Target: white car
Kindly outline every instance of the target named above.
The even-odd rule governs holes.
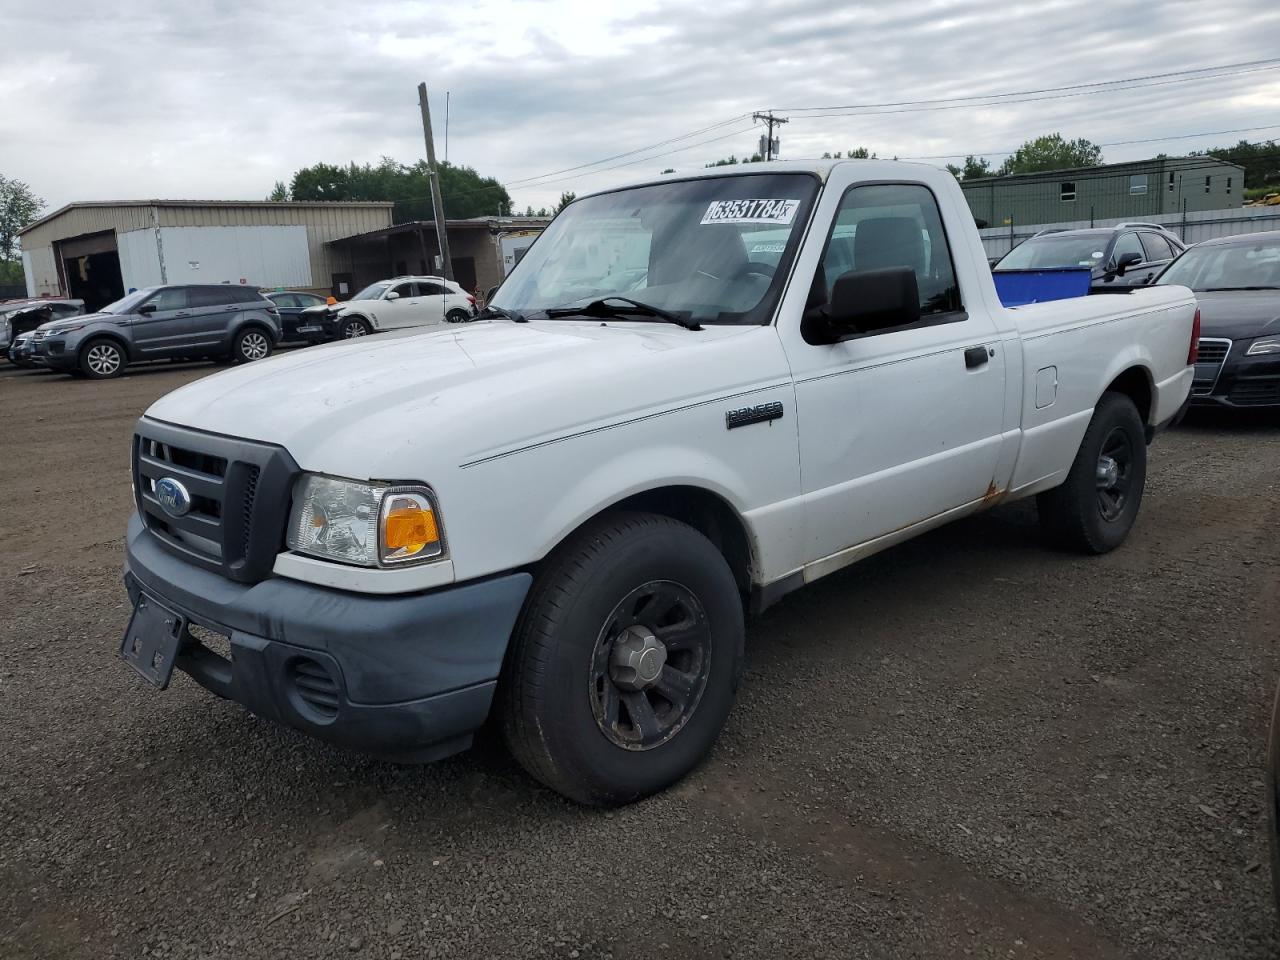
[[[331,308],[322,322],[323,331],[331,339],[349,339],[381,331],[469,321],[475,314],[475,298],[456,282],[439,277],[424,276],[420,277],[399,277],[376,282],[355,294],[352,298]]]
[[[1160,286],[1008,309],[1001,304],[968,205],[953,175],[918,163],[862,161],[732,166],[595,194],[569,204],[515,267],[477,323],[288,356],[198,380],[155,402],[138,422],[132,449],[137,512],[128,525],[125,581],[135,608],[121,654],[144,677],[163,688],[176,665],[202,685],[264,716],[348,747],[421,762],[464,749],[492,712],[517,759],[542,782],[583,803],[623,803],[673,784],[707,755],[727,718],[743,670],[744,616],[881,549],[1003,501],[1034,497],[1051,542],[1090,555],[1120,547],[1139,515],[1151,438],[1183,410],[1193,378],[1199,313],[1186,287]],[[1015,588],[988,615],[997,634],[1027,617]],[[189,636],[188,622],[229,637],[230,660]]]

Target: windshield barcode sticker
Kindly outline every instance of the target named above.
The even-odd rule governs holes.
[[[712,224],[743,224],[748,223],[791,224],[799,205],[799,200],[791,199],[742,199],[740,200],[724,200],[711,202],[701,221],[701,225]]]

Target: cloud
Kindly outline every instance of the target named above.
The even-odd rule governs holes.
[[[1280,10],[1268,0],[1238,0],[1225,4],[1121,0],[1093,10],[1062,0],[1023,4],[939,0],[837,5],[825,0],[601,3],[582,0],[471,4],[257,0],[125,0],[108,8],[81,0],[65,0],[52,9],[25,5],[5,14],[10,42],[0,80],[0,172],[26,180],[53,206],[81,199],[260,198],[299,167],[316,162],[375,161],[384,154],[409,162],[423,153],[414,86],[425,79],[432,91],[439,150],[443,154],[444,92],[450,90],[449,157],[507,182],[572,167],[741,116],[740,122],[615,162],[643,160],[615,170],[579,172],[511,189],[519,206],[551,204],[565,188],[582,192],[756,148],[750,113],[766,107],[791,108],[791,122],[781,129],[784,157],[802,157],[864,145],[884,156],[924,156],[1010,149],[1028,137],[1051,131],[1105,142],[1262,125],[1280,99],[1280,70],[1100,95],[961,109],[812,117],[793,108],[966,96],[1085,83],[1273,56],[1280,47]],[[1236,136],[1106,149],[1109,160],[1183,152]]]

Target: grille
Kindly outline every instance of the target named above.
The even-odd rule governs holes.
[[[1238,380],[1231,389],[1229,397],[1233,403],[1244,406],[1280,404],[1280,379]]]
[[[337,716],[340,700],[339,686],[321,663],[307,658],[296,658],[290,663],[288,675],[297,697],[321,718],[330,719]]]
[[[1192,387],[1192,396],[1205,396],[1211,394],[1216,385],[1223,365],[1231,349],[1232,341],[1227,339],[1209,338],[1201,338],[1198,342],[1198,352]]]
[[[139,421],[134,441],[134,482],[139,513],[147,527],[167,549],[232,579],[250,583],[268,575],[276,555],[282,548],[291,486],[298,467],[281,447],[194,431],[145,419]],[[189,509],[176,516],[165,510],[156,494],[156,483],[165,477],[181,483],[190,496]]]

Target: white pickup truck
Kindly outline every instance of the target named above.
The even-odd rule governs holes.
[[[137,511],[128,528],[126,583],[135,608],[120,652],[137,671],[162,688],[176,665],[208,689],[278,721],[342,745],[416,762],[462,750],[494,714],[515,756],[538,780],[583,803],[622,803],[670,785],[705,757],[726,721],[743,666],[744,614],[886,547],[1002,501],[1033,496],[1053,542],[1090,554],[1121,544],[1139,513],[1149,440],[1184,407],[1192,380],[1198,310],[1189,290],[1169,286],[1006,309],[1000,303],[962,191],[947,172],[905,162],[858,161],[726,168],[599,193],[570,204],[536,242],[477,322],[410,335],[326,346],[210,376],[159,399],[138,422],[132,455]]]

